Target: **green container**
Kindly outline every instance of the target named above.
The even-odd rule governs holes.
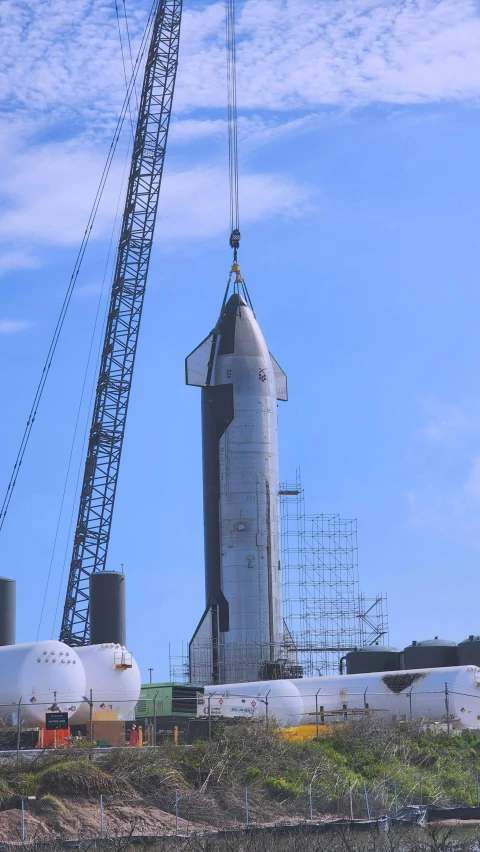
[[[196,717],[197,707],[197,695],[204,693],[204,685],[188,683],[171,683],[150,683],[142,685],[139,700],[136,705],[135,714],[136,719],[151,719],[155,716],[159,718],[177,717],[192,718]]]

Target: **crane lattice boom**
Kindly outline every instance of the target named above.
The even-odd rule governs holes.
[[[72,646],[88,644],[89,639],[89,578],[92,573],[105,569],[126,419],[160,190],[178,61],[182,0],[159,0],[146,65],[126,198],[91,427],[60,638]]]

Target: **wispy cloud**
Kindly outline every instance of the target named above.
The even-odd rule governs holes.
[[[414,460],[415,482],[408,496],[411,525],[429,530],[442,538],[458,542],[480,549],[480,400],[467,400],[457,403],[442,403],[431,398],[423,402],[424,425],[413,434],[412,455]]]
[[[29,329],[32,325],[31,321],[21,320],[0,320],[0,335],[10,335],[18,333]]]
[[[241,109],[288,110],[327,105],[361,105],[377,101],[398,104],[472,99],[480,95],[480,66],[476,58],[480,36],[480,17],[476,0],[283,0],[248,0],[238,7],[238,43],[239,103]],[[0,7],[0,93],[7,104],[46,114],[50,110],[55,120],[81,115],[100,130],[108,117],[116,114],[123,95],[123,75],[114,8],[100,0],[39,0],[33,5],[18,0],[4,0]],[[177,113],[199,108],[225,108],[224,6],[218,2],[184,11],[181,51],[175,106]],[[140,2],[131,8],[130,29],[135,52],[147,15],[147,2]]]
[[[238,83],[242,164],[242,219],[252,221],[278,214],[295,215],[310,209],[307,190],[284,176],[256,173],[247,162],[254,148],[271,145],[279,136],[310,131],[325,115],[376,102],[399,105],[473,100],[480,96],[480,63],[476,60],[480,38],[480,13],[474,0],[249,0],[238,6]],[[39,263],[39,245],[75,245],[81,237],[103,165],[112,125],[123,99],[124,83],[114,6],[99,0],[38,0],[32,5],[19,0],[4,0],[0,5],[0,96],[4,99],[0,140],[0,241],[0,272],[18,268],[30,268]],[[162,194],[169,202],[161,207],[159,238],[165,240],[212,236],[223,230],[226,178],[216,162],[214,169],[202,141],[225,137],[225,93],[224,2],[215,2],[185,9],[170,151],[183,155],[195,143],[197,168],[166,169]],[[100,210],[93,237],[109,235],[117,205],[123,165],[116,164]],[[147,0],[130,5],[130,32],[135,55],[151,3]]]

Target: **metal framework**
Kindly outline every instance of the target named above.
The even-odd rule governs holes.
[[[92,573],[105,569],[125,426],[161,183],[178,61],[182,0],[159,0],[156,12],[146,65],[120,237],[91,427],[60,638],[72,646],[87,644],[89,639],[89,578]]]
[[[379,595],[373,599],[367,599],[359,592],[357,541],[357,525],[355,519],[343,519],[334,514],[307,515],[305,511],[304,495],[299,474],[294,484],[281,484],[282,563],[284,587],[284,612],[285,620],[297,650],[297,661],[302,666],[304,676],[338,674],[340,658],[352,648],[386,640],[388,627],[385,596]]]

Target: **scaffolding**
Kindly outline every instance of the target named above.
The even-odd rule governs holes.
[[[230,672],[233,664],[234,682],[290,677],[338,674],[341,657],[356,647],[388,642],[388,621],[386,596],[379,594],[372,598],[365,597],[359,587],[356,519],[345,519],[336,514],[306,514],[305,497],[298,472],[295,482],[281,484],[280,489],[283,588],[285,629],[283,646],[272,648],[237,645],[227,647],[217,640],[216,650],[221,661],[228,652]],[[194,639],[196,663],[192,674],[187,647],[182,646],[182,656],[169,655],[170,681],[175,682],[193,680],[207,684],[212,682],[213,652],[212,641],[200,636]],[[224,681],[220,665],[216,682]]]
[[[338,673],[341,658],[351,649],[388,640],[388,624],[386,597],[380,594],[373,598],[367,598],[360,592],[358,574],[357,519],[344,519],[336,514],[308,515],[305,510],[304,494],[299,473],[294,484],[285,483],[280,486],[284,601],[284,616],[287,627],[297,650],[297,663],[302,666],[305,677]]]

